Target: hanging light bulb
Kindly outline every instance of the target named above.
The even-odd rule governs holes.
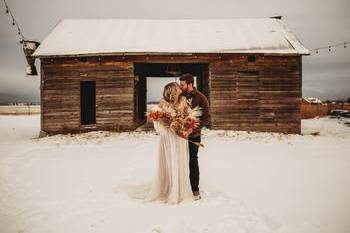
[[[316,51],[316,54],[318,54],[318,48]]]
[[[10,13],[9,12],[8,7],[6,7],[6,14]]]
[[[331,46],[329,46],[329,51],[331,51]]]
[[[347,47],[345,42],[344,44],[344,48],[346,48]]]
[[[179,65],[178,64],[174,64],[170,63],[171,64],[167,64],[166,69],[166,71],[164,72],[171,74],[173,76],[177,76],[181,73],[181,69]]]
[[[13,27],[15,25],[15,21],[13,19],[12,23]]]

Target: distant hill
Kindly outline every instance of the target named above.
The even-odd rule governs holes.
[[[30,96],[17,94],[0,92],[0,105],[8,105],[12,103],[23,103],[36,104],[40,104],[40,100],[34,96]]]

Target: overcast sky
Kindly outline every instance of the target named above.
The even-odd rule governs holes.
[[[350,40],[350,0],[240,0],[177,0],[173,1],[163,0],[130,0],[126,1],[110,0],[49,0],[6,0],[22,29],[26,39],[32,39],[42,41],[49,32],[61,18],[220,18],[243,17],[266,17],[282,15],[285,23],[296,35],[306,48],[310,49],[334,43]],[[350,43],[347,48],[340,47],[329,52],[325,49],[318,54],[303,57],[303,96],[318,97],[323,100],[330,99],[345,99],[350,97]],[[26,63],[18,37],[16,29],[11,24],[2,1],[0,1],[0,100],[6,99],[28,101],[39,101],[39,76],[25,76]],[[158,83],[153,80],[149,92],[152,100],[158,98],[159,91],[164,84],[164,80]]]

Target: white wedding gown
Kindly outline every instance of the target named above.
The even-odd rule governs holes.
[[[151,188],[146,197],[146,201],[161,201],[170,204],[175,204],[179,203],[190,202],[194,200],[189,177],[189,150],[188,141],[178,136],[172,131],[155,120],[153,123],[155,129],[159,134],[159,140],[157,162],[155,176]]]

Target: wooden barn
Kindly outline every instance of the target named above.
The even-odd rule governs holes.
[[[145,123],[147,77],[173,77],[181,73],[189,72],[195,75],[198,89],[208,97],[211,114],[211,129],[218,129],[295,133],[299,134],[301,130],[301,122],[300,111],[302,95],[302,56],[311,54],[287,27],[279,17],[269,18],[196,19],[68,19],[60,20],[43,41],[32,56],[40,58],[41,124],[42,133],[47,134],[83,132],[95,130],[131,131]]]

